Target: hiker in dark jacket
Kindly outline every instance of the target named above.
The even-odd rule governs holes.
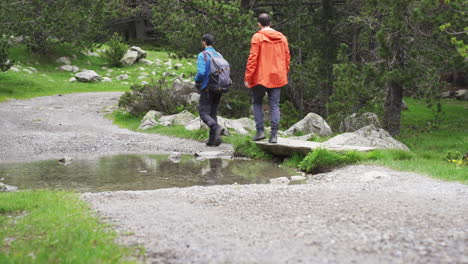
[[[205,34],[202,38],[202,44],[204,51],[199,54],[197,60],[197,74],[195,78],[196,85],[201,94],[198,109],[200,116],[203,121],[210,129],[208,142],[206,144],[209,146],[219,146],[222,142],[220,137],[222,130],[221,126],[217,122],[217,111],[222,94],[209,91],[208,86],[210,67],[210,53],[214,56],[220,56],[212,46],[214,43],[214,36],[210,34]]]

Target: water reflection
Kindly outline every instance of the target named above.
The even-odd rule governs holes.
[[[119,155],[103,157],[96,160],[75,160],[66,166],[56,161],[44,161],[31,163],[5,164],[0,164],[0,178],[5,178],[4,182],[25,189],[50,188],[55,189],[70,189],[80,191],[104,191],[127,190],[149,190],[174,187],[205,186],[209,185],[232,184],[268,183],[270,178],[294,175],[293,171],[280,168],[275,164],[267,162],[213,159],[200,161],[188,155],[182,156],[180,162],[176,163],[168,159],[168,155]]]

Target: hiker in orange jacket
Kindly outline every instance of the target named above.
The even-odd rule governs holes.
[[[279,104],[280,102],[280,88],[288,84],[288,75],[290,68],[290,55],[287,38],[282,33],[271,28],[270,16],[264,13],[259,15],[258,20],[259,31],[254,34],[251,41],[251,46],[245,74],[245,87],[252,88],[253,106],[254,117],[256,124],[257,133],[253,139],[255,141],[261,140],[265,138],[264,129],[262,104],[265,93],[268,94],[271,116],[271,130],[269,143],[277,143],[277,132],[279,128],[280,114]]]

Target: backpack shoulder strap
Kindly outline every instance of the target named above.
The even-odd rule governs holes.
[[[206,54],[209,54],[211,58],[214,58],[215,57],[213,53],[208,51],[203,51],[204,54],[208,53]],[[223,58],[223,56],[218,52],[215,53],[220,57]],[[205,54],[205,59],[206,57],[206,56]]]

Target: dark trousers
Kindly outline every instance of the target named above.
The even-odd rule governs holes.
[[[217,120],[217,111],[220,101],[222,94],[209,91],[207,87],[206,89],[202,90],[201,93],[199,104],[198,108],[200,116],[203,121],[210,129],[210,134],[219,127]]]
[[[267,92],[269,101],[271,117],[271,131],[277,131],[279,127],[280,117],[280,110],[279,106],[280,102],[280,88],[267,88],[263,86],[259,85],[252,88],[253,104],[253,112],[257,131],[263,131],[264,129],[263,98]]]

